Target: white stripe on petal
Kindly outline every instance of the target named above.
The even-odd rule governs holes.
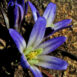
[[[55,23],[53,28],[55,29],[53,30],[56,30],[67,27],[68,25],[69,24],[70,24],[72,20],[70,19],[67,19],[60,21],[56,23]]]
[[[43,17],[45,17],[47,21],[47,27],[51,27],[50,26],[53,22],[55,17],[56,11],[56,5],[53,3],[49,3],[43,15]]]
[[[43,48],[43,53],[41,54],[47,54],[55,50],[56,49],[65,42],[66,38],[67,37],[61,36],[59,37],[57,37],[44,42],[40,44],[37,48]]]
[[[63,70],[67,69],[68,63],[65,61],[55,57],[51,56],[43,55],[39,55],[41,56],[38,56],[39,63],[35,64],[36,65],[46,68],[50,69]]]
[[[34,26],[30,35],[29,42],[28,43],[28,47],[31,46],[31,47],[35,47],[40,44],[40,43],[42,40],[44,36],[45,32],[46,21],[44,17],[39,17]]]
[[[21,13],[21,22],[23,20],[24,12],[24,10],[22,6],[16,3],[16,4],[19,8]]]

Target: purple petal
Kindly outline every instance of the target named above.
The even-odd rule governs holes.
[[[20,4],[24,9],[25,5],[25,1],[24,3],[25,0],[16,0],[18,4]]]
[[[25,5],[25,12],[24,10],[25,16],[27,14],[28,6],[28,2],[26,2]]]
[[[38,45],[39,45],[42,40],[44,36],[45,32],[46,21],[45,18],[41,17],[39,17],[34,26],[30,35],[29,41],[28,44],[28,48],[29,46],[36,47]]]
[[[41,54],[47,54],[55,50],[56,49],[66,41],[66,37],[62,36],[58,37],[52,39],[45,42],[44,42],[37,47],[38,48],[43,48],[43,53]]]
[[[31,67],[26,58],[24,55],[24,54],[21,55],[21,59],[20,63],[22,67],[26,69],[27,68],[31,69]]]
[[[18,3],[19,4],[24,8],[25,7],[25,3],[24,0],[10,0],[8,3],[8,7],[10,4],[12,7],[14,3]]]
[[[71,23],[72,20],[70,19],[64,19],[66,20],[59,21],[59,22],[54,24],[54,30],[56,30],[67,27],[67,25]]]
[[[3,9],[1,7],[1,10],[5,23],[7,27],[8,29],[9,27],[9,21],[7,16]]]
[[[12,0],[8,2],[8,7],[13,6],[14,6],[14,1]]]
[[[9,29],[10,36],[11,36],[15,43],[20,53],[24,52],[23,51],[26,47],[26,43],[24,39],[17,31],[13,29]]]
[[[43,17],[45,17],[47,21],[47,26],[50,26],[54,20],[56,11],[56,5],[53,3],[49,3],[43,15]]]
[[[14,29],[18,30],[19,18],[19,9],[17,5],[16,4],[15,2],[13,6],[10,6],[10,3],[8,9],[8,14],[10,26],[12,28],[16,28]]]
[[[72,25],[67,26],[63,27],[62,27],[56,30],[54,30],[45,38],[49,37],[56,32],[63,29],[72,27]]]
[[[24,11],[23,7],[19,4],[16,3],[16,5],[19,7],[20,11],[21,16],[20,14],[21,18],[21,19],[20,23],[23,19],[24,15]]]
[[[18,30],[18,26],[19,18],[19,9],[17,5],[15,5],[14,14],[14,22],[15,22],[14,26],[16,30]]]
[[[42,74],[38,68],[34,66],[32,66],[32,70],[31,70],[34,76],[35,77],[43,77]]]
[[[22,55],[21,58],[21,66],[26,69],[26,68],[30,70],[34,76],[35,77],[42,77],[42,75],[38,68],[34,66],[30,66],[30,65],[24,55]]]
[[[72,27],[72,25],[67,26],[63,27],[62,27],[56,30],[52,29],[51,27],[47,27],[46,30],[46,31],[45,35],[44,40],[51,36],[52,35],[56,32],[63,29]],[[49,29],[48,30],[48,28],[49,28]]]
[[[55,57],[51,56],[43,55],[39,55],[41,56],[38,56],[39,61],[40,60],[38,64],[35,65],[41,66],[45,68],[58,70],[63,70],[67,69],[68,63],[65,61]]]
[[[28,2],[33,14],[34,19],[35,23],[38,18],[39,14],[37,10],[33,4],[29,1]]]

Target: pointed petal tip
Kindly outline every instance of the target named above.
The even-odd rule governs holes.
[[[37,22],[38,20],[40,24],[41,22],[42,26],[46,26],[46,22],[47,22],[45,18],[40,16],[40,18],[39,16]]]
[[[56,4],[52,2],[50,2],[49,5],[54,5],[55,8],[56,6]]]
[[[57,68],[54,67],[55,70],[66,70],[68,66],[68,63],[64,60],[60,59],[61,62],[60,63]]]
[[[64,41],[62,42],[65,42],[67,38],[68,37],[62,36],[58,36],[60,37],[56,37],[58,38]]]
[[[71,23],[72,21],[72,19],[67,19],[63,20],[66,22],[63,23],[67,23],[67,25]]]
[[[66,70],[68,65],[68,63],[66,61],[59,58],[54,57],[52,56],[44,55],[40,55],[39,57],[38,55],[38,60],[41,61],[37,64],[35,65],[41,66],[45,68],[57,70]]]
[[[9,30],[9,34],[10,33],[15,30],[11,28],[7,30]]]
[[[51,2],[46,6],[48,7],[52,7],[53,5],[53,8],[56,7],[56,4],[52,2]]]
[[[16,31],[17,33],[17,31],[11,28],[8,29],[10,34],[11,34],[11,33]]]
[[[47,21],[47,26],[51,25],[51,23],[53,23],[56,13],[56,4],[55,4],[51,2],[51,3],[48,4],[43,15],[43,17],[45,17]]]
[[[42,23],[43,20],[46,24],[46,19],[45,18],[40,16],[39,19],[40,19]]]
[[[72,21],[72,19],[66,19],[71,23]]]
[[[68,64],[65,60],[63,63],[63,66],[61,70],[66,70],[68,66]]]
[[[35,23],[38,18],[37,13],[38,12],[34,5],[29,1],[28,2],[28,3],[31,9],[34,19]]]
[[[13,6],[14,6],[14,2],[13,1],[9,1],[8,3],[8,7]]]
[[[64,60],[60,59],[59,64],[60,62],[59,68],[56,70],[66,70],[68,66],[68,63]],[[59,58],[58,57],[58,59],[59,59]]]

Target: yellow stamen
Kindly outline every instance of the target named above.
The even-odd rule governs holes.
[[[38,55],[42,53],[43,49],[41,48],[37,49],[36,49],[30,52],[26,55],[28,60],[31,59],[29,60],[36,58],[37,56]]]
[[[38,52],[30,52],[27,56],[28,59],[32,59],[36,57],[37,53]]]

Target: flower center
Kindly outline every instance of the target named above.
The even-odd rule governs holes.
[[[24,54],[26,57],[29,63],[32,64],[38,63],[37,56],[41,54],[43,51],[43,49],[42,48],[34,49],[31,47],[28,48],[24,50]]]
[[[52,25],[47,25],[47,27],[51,27],[54,28],[54,24],[50,24]]]

